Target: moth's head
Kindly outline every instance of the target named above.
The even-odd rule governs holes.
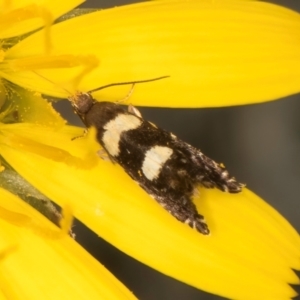
[[[84,118],[84,115],[91,109],[94,104],[95,101],[90,93],[78,92],[75,93],[75,94],[67,98],[70,100],[70,101],[74,109],[75,113]]]

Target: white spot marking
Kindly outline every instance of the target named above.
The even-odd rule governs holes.
[[[122,133],[127,131],[130,130],[138,128],[141,124],[142,122],[140,119],[133,115],[119,114],[116,118],[110,121],[104,126],[105,132],[102,139],[106,149],[111,156],[118,156],[120,150],[119,147],[120,138]]]
[[[142,170],[147,179],[152,180],[158,177],[159,174],[161,169],[166,161],[170,158],[173,152],[174,151],[170,148],[161,146],[154,146],[146,152],[144,162],[143,160]]]

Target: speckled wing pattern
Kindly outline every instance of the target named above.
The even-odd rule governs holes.
[[[127,109],[117,104],[108,102],[97,102],[90,96],[89,108],[80,104],[80,100],[73,101],[75,110],[87,127],[95,126],[97,130],[97,138],[112,160],[120,164],[127,173],[152,197],[164,208],[178,220],[187,224],[203,234],[209,234],[209,230],[203,216],[199,214],[192,198],[198,184],[208,188],[217,188],[225,192],[234,193],[240,192],[243,186],[230,176],[224,166],[220,165],[205,155],[199,150],[184,142],[171,133],[157,127],[153,124],[143,119],[135,108],[131,107]]]
[[[186,223],[193,228],[204,234],[208,234],[209,230],[202,215],[199,214],[192,200],[197,185],[201,185],[207,188],[217,188],[225,192],[236,193],[241,191],[242,185],[237,182],[234,178],[230,177],[226,169],[209,158],[197,149],[179,139],[171,133],[154,126],[149,122],[142,120],[141,125],[136,129],[123,132],[120,141],[120,153],[116,160],[134,180],[138,182],[140,186],[169,212],[180,221]],[[145,161],[145,154],[150,148],[158,146],[173,150],[170,156],[161,167],[157,176],[151,180],[141,170]]]

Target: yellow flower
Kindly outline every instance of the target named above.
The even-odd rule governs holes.
[[[157,106],[190,107],[221,106],[261,102],[298,91],[299,63],[298,51],[299,47],[298,31],[300,19],[297,13],[270,4],[252,1],[164,0],[125,6],[92,13],[59,23],[50,28],[52,49],[45,53],[45,31],[38,31],[3,53],[3,59],[0,65],[0,76],[26,88],[51,95],[65,97],[77,88],[86,91],[108,83],[152,78],[167,75],[171,78],[136,86],[131,103]],[[300,269],[300,240],[298,234],[283,217],[248,189],[237,195],[231,195],[215,190],[202,189],[195,202],[209,223],[212,233],[209,237],[201,235],[175,219],[165,211],[131,180],[119,166],[98,159],[95,154],[99,147],[94,138],[95,133],[92,129],[86,138],[70,140],[82,133],[82,129],[64,125],[63,120],[52,112],[48,105],[38,103],[40,96],[15,87],[16,94],[3,107],[2,120],[18,119],[22,123],[0,124],[0,150],[3,157],[15,170],[48,197],[63,207],[71,206],[75,216],[102,237],[129,255],[166,274],[198,288],[233,299],[265,299],[280,300],[289,299],[296,294],[288,284],[299,284],[299,279],[291,269]],[[122,98],[128,92],[128,86],[108,89],[95,94],[97,98],[113,100]],[[3,246],[4,262],[13,256],[15,242]]]
[[[135,297],[104,268],[71,238],[52,224],[46,218],[15,196],[0,188],[0,222],[1,226],[0,241],[0,293],[1,299],[108,299],[135,299]]]
[[[71,54],[81,56],[95,55],[100,62],[100,67],[89,73],[79,85],[79,89],[87,91],[109,83],[152,78],[167,75],[171,75],[168,79],[138,86],[130,101],[136,105],[179,107],[208,107],[254,103],[275,99],[299,91],[299,41],[298,36],[299,14],[285,8],[259,1],[199,0],[188,1],[151,1],[99,11],[65,22],[59,23],[52,27],[52,56]],[[33,35],[6,52],[6,61],[9,66],[14,66],[13,70],[2,70],[2,76],[18,84],[53,96],[66,97],[67,93],[56,85],[51,84],[31,72],[15,72],[17,68],[24,67],[30,58],[44,55],[43,31]],[[74,76],[74,70],[66,69],[58,73],[52,70],[39,70],[42,74],[53,82],[65,84]],[[120,99],[127,93],[128,87],[122,86],[103,90],[96,94],[99,98],[113,101]]]

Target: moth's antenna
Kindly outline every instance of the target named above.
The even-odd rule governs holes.
[[[53,84],[54,85],[56,85],[66,92],[71,96],[73,95],[73,94],[62,86],[57,83],[55,83],[50,80],[44,76],[40,74],[33,70],[32,71],[32,72],[44,79],[49,82]]]
[[[96,91],[104,89],[109,87],[121,85],[127,85],[131,84],[132,86],[132,87],[128,94],[124,99],[120,100],[119,101],[123,102],[124,100],[126,101],[131,95],[133,91],[135,84],[150,82],[159,80],[170,77],[171,76],[163,76],[159,77],[145,80],[136,81],[122,82],[118,83],[114,83],[102,86],[98,88],[88,91],[89,95],[90,94]],[[58,84],[53,82],[44,76],[33,70],[32,71],[32,72],[49,82],[60,87],[60,88],[66,92],[71,96],[73,96],[73,94],[62,86]]]
[[[134,81],[125,82],[115,83],[110,84],[102,86],[98,88],[88,91],[88,93],[92,93],[96,91],[104,89],[109,87],[121,85],[127,85],[132,84],[134,86],[136,84],[150,82],[154,81],[159,80],[170,77],[171,76],[161,76],[163,77],[159,77],[151,79],[146,80]]]

